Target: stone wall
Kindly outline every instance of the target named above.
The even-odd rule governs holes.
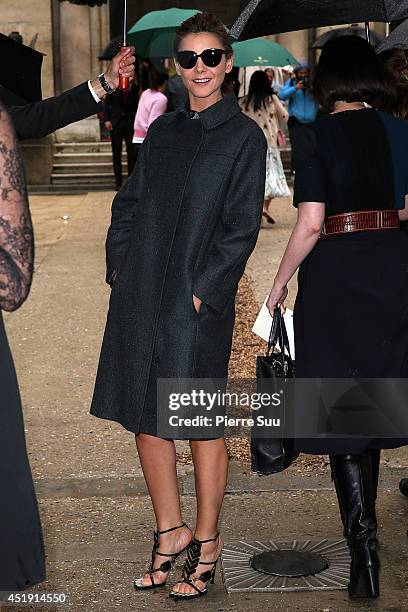
[[[14,30],[20,31],[27,45],[38,32],[36,49],[45,53],[42,75],[43,93],[44,98],[54,95],[53,56],[51,14],[51,2],[55,4],[60,17],[61,91],[66,90],[89,78],[97,75],[103,68],[97,57],[109,40],[109,5],[93,8],[52,0],[19,0],[15,2],[8,0],[0,0],[0,31],[7,34]],[[171,5],[181,8],[195,8],[216,13],[227,24],[231,25],[238,15],[243,4],[242,0],[168,0],[129,0],[129,27],[146,12],[165,8]],[[300,60],[308,60],[308,35],[307,31],[279,34],[273,38],[285,46]],[[385,24],[374,24],[374,28],[381,33],[385,33]],[[116,6],[121,15],[122,0],[109,0]],[[327,29],[318,27],[317,36]]]
[[[50,0],[19,0],[15,1],[5,0],[0,0],[0,32],[7,35],[14,31],[19,31],[23,37],[24,42],[27,46],[38,32],[38,38],[35,48],[39,51],[47,54],[43,61],[42,80],[42,90],[44,98],[54,94],[53,71],[52,36],[51,19],[51,5]]]
[[[25,171],[25,177],[28,185],[49,185],[51,181],[51,176],[53,164],[54,149],[53,138],[51,135],[44,138],[22,142],[21,145],[21,150]]]

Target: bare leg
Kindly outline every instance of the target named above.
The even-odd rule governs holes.
[[[195,482],[197,502],[197,517],[195,533],[195,537],[200,540],[205,540],[214,536],[218,530],[218,522],[226,487],[228,472],[228,455],[224,439],[203,441],[190,441],[195,473]],[[222,538],[202,545],[201,556],[201,561],[214,561],[218,556],[222,547]],[[192,593],[196,592],[192,587],[186,584],[180,583],[171,588],[173,592]],[[212,567],[199,564],[194,575],[200,575]],[[197,586],[200,590],[205,587],[204,583],[197,581]]]
[[[136,444],[143,472],[152,502],[158,530],[162,531],[182,524],[180,500],[177,477],[176,460],[176,454],[174,442],[146,434],[141,434],[136,435]],[[185,527],[160,536],[159,552],[176,553],[183,549],[191,539],[191,532]],[[160,583],[165,581],[168,573],[157,572],[153,575],[155,583]],[[167,559],[157,556],[153,567],[158,567]],[[145,574],[142,581],[145,586],[152,585],[149,575]]]

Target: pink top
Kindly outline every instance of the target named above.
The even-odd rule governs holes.
[[[147,88],[142,94],[140,98],[134,124],[134,132],[133,143],[142,143],[146,137],[147,131],[152,122],[167,111],[167,107],[168,101],[166,96],[161,92]]]

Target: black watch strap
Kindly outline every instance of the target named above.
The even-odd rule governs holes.
[[[100,83],[104,90],[107,94],[112,94],[115,90],[110,86],[105,77],[104,73],[103,73],[98,76],[98,78]]]

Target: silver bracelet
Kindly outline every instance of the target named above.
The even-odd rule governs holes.
[[[105,77],[104,73],[101,73],[98,77],[98,79],[102,87],[107,94],[112,94],[116,89],[117,88],[114,89],[110,86]]]

